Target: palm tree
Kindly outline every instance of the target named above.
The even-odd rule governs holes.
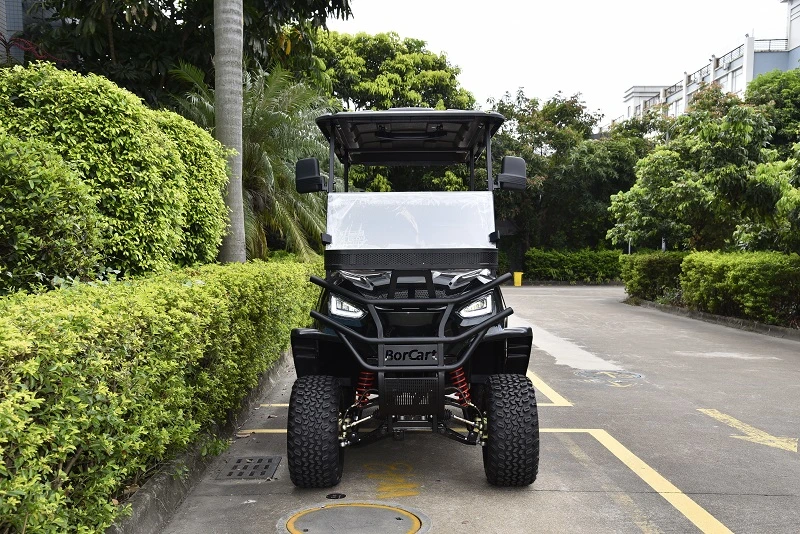
[[[243,0],[214,0],[215,86],[221,96],[216,104],[219,112],[216,117],[215,137],[225,146],[233,150],[229,156],[230,178],[225,196],[225,200],[230,212],[230,226],[224,238],[219,254],[219,259],[224,262],[242,262],[246,261],[244,218],[242,184],[242,89],[243,21]]]
[[[286,248],[304,259],[312,259],[321,245],[319,237],[325,226],[325,210],[324,197],[320,194],[297,194],[294,184],[294,164],[299,158],[315,156],[325,159],[327,147],[313,120],[326,110],[326,100],[315,90],[294,81],[290,73],[276,68],[269,74],[260,69],[243,76],[243,117],[242,174],[247,253],[249,258],[263,258],[276,240],[285,243]],[[173,71],[176,76],[192,85],[191,91],[176,101],[179,112],[202,127],[212,131],[215,123],[215,92],[203,82],[203,73],[194,67],[185,64]]]

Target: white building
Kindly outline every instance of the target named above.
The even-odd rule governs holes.
[[[786,38],[776,39],[756,39],[752,36],[746,35],[743,43],[735,48],[719,55],[712,55],[708,63],[691,72],[684,72],[682,77],[674,84],[667,86],[633,86],[626,91],[624,98],[626,113],[616,119],[611,123],[640,115],[651,107],[663,104],[667,106],[666,112],[672,117],[682,113],[692,94],[698,90],[701,83],[717,83],[727,92],[742,95],[747,86],[756,76],[776,69],[784,71],[800,68],[800,0],[779,0],[787,5],[787,23]]]

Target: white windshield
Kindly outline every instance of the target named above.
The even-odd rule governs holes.
[[[328,250],[379,249],[434,249],[495,248],[488,238],[494,229],[493,195],[487,191],[472,192],[391,192],[369,193],[329,193],[328,198],[327,233],[333,238]]]

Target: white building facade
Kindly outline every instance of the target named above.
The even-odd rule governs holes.
[[[746,87],[756,76],[775,70],[787,71],[800,67],[800,0],[779,0],[787,5],[787,25],[786,38],[776,39],[756,39],[752,36],[746,35],[743,43],[735,48],[720,55],[712,55],[708,63],[693,72],[684,72],[682,78],[670,86],[633,86],[626,91],[624,98],[626,113],[616,119],[612,123],[641,115],[654,106],[666,105],[666,113],[671,116],[677,116],[685,110],[686,104],[702,84],[718,83],[724,91],[743,96]]]

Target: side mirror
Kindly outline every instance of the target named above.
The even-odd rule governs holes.
[[[526,172],[526,164],[523,158],[512,156],[504,156],[502,160],[501,171],[498,177],[498,181],[500,189],[507,190],[525,190],[527,185]]]
[[[296,166],[296,189],[298,193],[306,193],[323,191],[324,181],[320,174],[319,165],[319,161],[315,158],[308,158],[297,161]]]

